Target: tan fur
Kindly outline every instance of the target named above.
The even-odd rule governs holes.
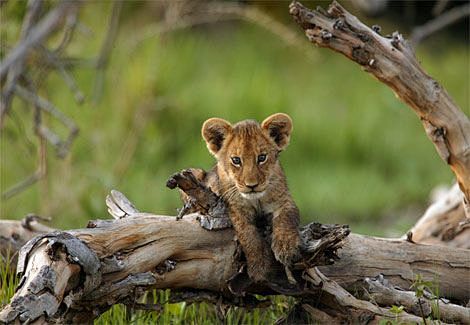
[[[249,277],[256,281],[265,280],[273,262],[273,256],[287,268],[297,254],[300,241],[298,228],[299,224],[299,212],[288,190],[285,176],[278,159],[279,153],[288,145],[293,123],[287,114],[278,113],[269,117],[260,125],[256,121],[248,120],[239,122],[232,126],[229,122],[218,118],[213,118],[206,121],[202,128],[202,135],[210,152],[217,158],[217,164],[212,170],[200,177],[217,194],[222,197],[229,206],[230,216],[238,238],[247,259]],[[272,214],[272,229],[271,248],[256,226],[256,218]],[[232,157],[238,157],[242,160],[240,165],[233,164]],[[262,163],[260,155],[266,155],[266,160]]]

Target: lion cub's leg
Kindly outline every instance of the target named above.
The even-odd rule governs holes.
[[[276,259],[284,265],[287,277],[290,283],[296,283],[296,282],[289,268],[294,260],[298,255],[300,242],[300,236],[298,228],[299,226],[299,213],[297,207],[293,206],[291,206],[278,210],[280,211],[273,216],[273,225],[272,242],[271,247]]]
[[[248,274],[256,283],[267,279],[267,275],[271,270],[274,260],[273,262],[272,254],[266,241],[262,237],[258,229],[254,223],[254,220],[250,220],[247,218],[247,214],[242,213],[232,208],[230,212],[230,217],[240,243],[247,260],[247,268]]]

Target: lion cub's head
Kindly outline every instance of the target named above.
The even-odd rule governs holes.
[[[278,156],[283,149],[287,147],[292,129],[292,120],[287,114],[279,113],[267,117],[261,124],[252,120],[245,120],[232,125],[223,119],[215,118],[208,119],[202,126],[202,135],[210,152],[217,158],[219,167],[223,170],[225,175],[219,175],[222,181],[227,181],[233,183],[244,198],[251,199],[258,199],[264,195],[273,175],[282,172],[279,167]]]

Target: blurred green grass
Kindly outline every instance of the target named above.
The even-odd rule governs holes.
[[[1,203],[0,218],[16,219],[30,212],[53,216],[53,226],[61,228],[83,227],[90,218],[108,218],[104,201],[106,194],[114,188],[124,192],[140,210],[162,214],[173,214],[180,205],[179,196],[165,187],[165,181],[170,174],[187,167],[209,168],[214,162],[200,136],[200,127],[205,119],[216,116],[235,122],[247,118],[260,120],[277,111],[290,114],[294,122],[294,131],[290,145],[281,157],[293,196],[300,207],[303,224],[312,221],[353,224],[353,231],[380,235],[387,234],[387,228],[404,231],[423,210],[430,190],[440,183],[451,184],[453,176],[446,164],[440,160],[418,119],[408,107],[398,101],[390,89],[361,71],[359,67],[341,56],[325,49],[290,47],[278,37],[256,26],[243,22],[223,23],[184,30],[146,39],[136,45],[138,22],[124,21],[108,67],[102,99],[96,104],[89,100],[82,106],[77,105],[61,79],[52,73],[46,80],[43,94],[76,121],[80,128],[80,134],[66,160],[53,159],[54,151],[49,147],[48,177],[19,195]],[[32,131],[32,109],[15,98],[11,119],[7,120],[1,142],[1,192],[22,179],[35,169],[37,157],[36,140]],[[424,47],[417,53],[424,68],[446,88],[465,112],[469,113],[469,76],[461,67],[468,67],[468,49],[463,45],[450,43],[437,51]],[[82,20],[96,32],[94,36],[78,35],[69,50],[70,54],[97,53],[104,34],[102,12],[109,12],[109,3],[99,2],[83,7]],[[91,98],[95,77],[95,70],[79,69],[73,73],[83,91]],[[45,117],[48,124],[64,136],[65,131],[52,119]],[[408,207],[413,207],[412,213],[403,213]]]

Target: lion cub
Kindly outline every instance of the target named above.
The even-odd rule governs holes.
[[[217,165],[201,179],[211,190],[224,199],[229,208],[229,214],[239,241],[246,256],[248,275],[256,282],[267,279],[267,274],[271,269],[273,257],[284,265],[290,282],[296,282],[288,268],[297,254],[300,242],[299,229],[299,211],[290,194],[287,185],[285,176],[278,158],[281,151],[287,147],[292,129],[292,120],[287,114],[278,113],[268,117],[261,124],[252,120],[245,120],[232,125],[228,122],[219,118],[212,118],[204,122],[202,129],[202,135],[210,152],[217,158]],[[272,215],[272,228],[271,249],[256,225],[258,218],[264,218],[268,215]]]

